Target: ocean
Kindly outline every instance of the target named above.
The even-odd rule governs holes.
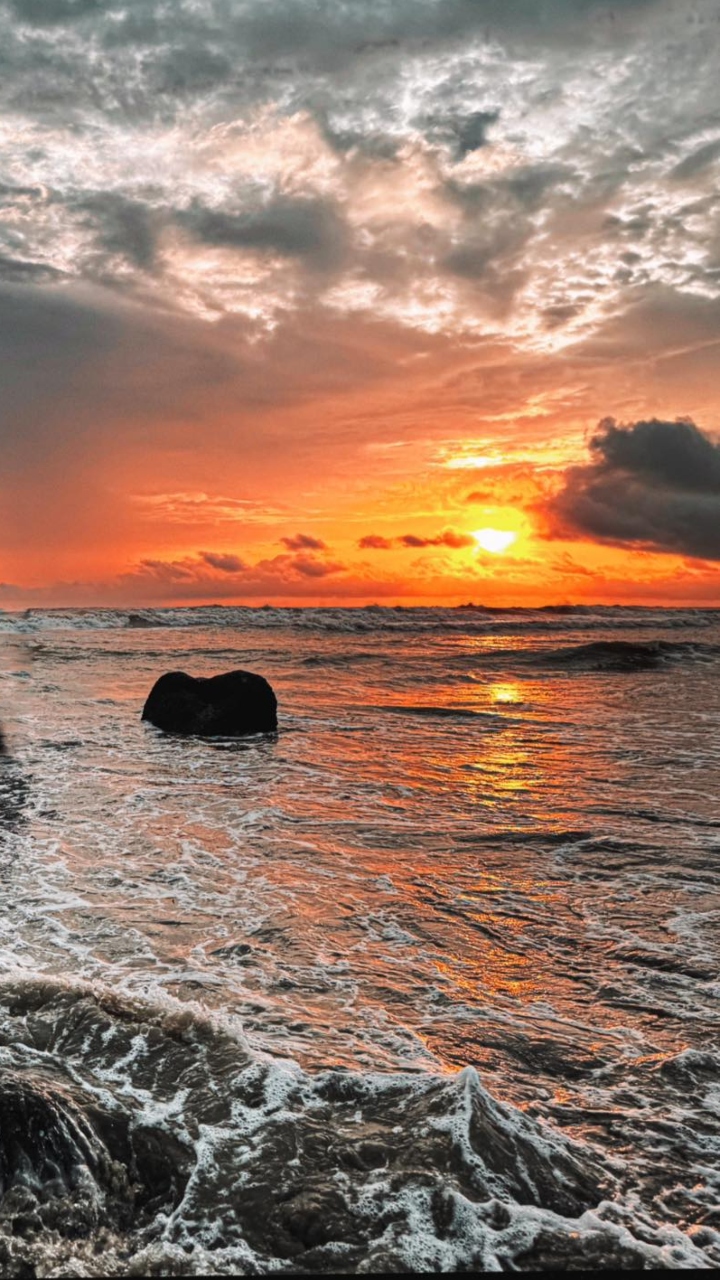
[[[4,1277],[520,1271],[716,1267],[720,1264],[720,610],[559,607],[538,610],[210,607],[149,610],[35,610],[0,615],[0,1004],[0,1272]],[[171,737],[139,719],[144,701],[158,675],[176,669],[203,676],[240,668],[264,674],[278,695],[279,732],[237,740]]]

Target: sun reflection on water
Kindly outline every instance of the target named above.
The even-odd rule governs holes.
[[[521,690],[521,686],[517,683],[504,682],[491,685],[489,692],[489,699],[493,704],[504,705],[514,705],[519,706],[524,705],[525,700]]]

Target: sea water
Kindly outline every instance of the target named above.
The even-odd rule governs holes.
[[[77,1276],[718,1267],[720,1263],[720,611],[569,607],[542,610],[211,608],[0,613],[0,716],[7,748],[0,760],[0,1275]],[[238,667],[264,674],[279,697],[278,734],[234,740],[169,737],[139,718],[156,677],[173,669],[204,677]]]

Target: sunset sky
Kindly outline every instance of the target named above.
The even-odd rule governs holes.
[[[0,4],[0,606],[230,602],[543,604],[570,601],[720,604],[720,5],[711,0],[301,0],[13,0]]]

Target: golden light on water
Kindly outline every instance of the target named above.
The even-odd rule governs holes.
[[[479,530],[473,531],[472,535],[483,550],[497,554],[504,552],[515,542],[518,536],[516,532],[488,527]]]
[[[504,682],[491,685],[489,692],[489,698],[492,703],[503,705],[522,705],[524,700],[519,684],[514,683]]]

